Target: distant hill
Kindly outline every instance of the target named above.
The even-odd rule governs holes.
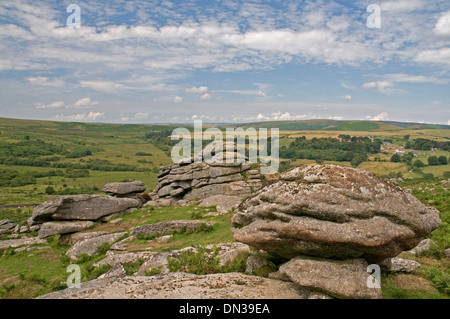
[[[243,127],[268,128],[279,128],[280,130],[291,131],[315,131],[319,130],[336,131],[367,131],[371,132],[382,131],[419,130],[432,129],[450,129],[450,125],[428,124],[395,122],[354,121],[319,120],[318,120],[307,120],[303,121],[282,121],[266,122],[248,123],[240,125]]]

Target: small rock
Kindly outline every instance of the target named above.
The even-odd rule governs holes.
[[[117,263],[111,268],[110,272],[109,270],[106,274],[100,276],[98,279],[111,278],[125,277],[127,274],[122,264],[118,263]]]
[[[67,251],[66,254],[68,256],[73,260],[79,259],[82,255],[87,254],[85,255],[91,256],[96,254],[99,247],[106,243],[112,244],[113,243],[125,235],[127,233],[123,232],[121,233],[117,233],[104,235],[88,239],[83,240],[78,242]]]
[[[420,256],[422,254],[426,252],[431,250],[433,246],[436,246],[436,244],[433,240],[429,239],[424,239],[426,240],[421,241],[416,247],[409,251],[411,254]]]
[[[254,275],[262,277],[268,277],[269,274],[274,272],[278,269],[277,268],[275,264],[260,256],[256,255],[250,255],[247,260],[246,267],[246,274]]]
[[[161,244],[163,243],[167,243],[172,237],[173,239],[173,235],[166,235],[168,236],[163,236],[156,238],[156,241]]]
[[[210,222],[202,222],[190,220],[179,220],[177,221],[170,221],[160,222],[155,224],[151,224],[137,227],[132,230],[131,235],[138,235],[142,234],[147,235],[161,235],[161,236],[173,231],[178,231],[185,230],[190,231],[199,229],[201,227],[205,226],[209,227],[214,224]]]
[[[390,272],[401,272],[410,273],[419,268],[421,265],[420,263],[410,260],[403,259],[399,258],[389,258],[391,259],[387,259],[380,264],[380,267],[384,270]]]

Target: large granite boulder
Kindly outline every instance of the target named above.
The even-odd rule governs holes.
[[[366,171],[330,165],[316,165],[299,167],[282,174],[280,180],[262,189],[239,206],[232,220],[232,229],[236,240],[285,258],[290,259],[300,255],[306,255],[324,258],[339,259],[365,258],[371,262],[377,262],[397,255],[416,246],[424,236],[428,235],[441,224],[438,210],[425,205],[409,193],[397,186],[392,185]]]
[[[95,221],[105,216],[123,212],[131,208],[136,208],[141,206],[142,204],[140,200],[132,198],[119,198],[110,196],[92,195],[75,195],[71,196],[66,196],[55,198],[43,203],[35,208],[32,215],[33,222],[42,222],[56,220],[86,220]]]

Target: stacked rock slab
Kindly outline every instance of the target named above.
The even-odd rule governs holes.
[[[252,194],[256,190],[262,187],[260,172],[255,164],[248,163],[247,158],[242,157],[235,146],[231,146],[231,151],[228,144],[224,142],[222,152],[218,151],[213,147],[205,148],[201,155],[169,166],[162,167],[158,175],[158,183],[155,189],[151,195],[152,200],[173,199],[180,199],[189,200],[204,199],[214,195],[224,195],[245,197]],[[233,159],[232,163],[227,163],[227,158]]]
[[[58,197],[43,203],[35,208],[31,218],[28,222],[30,226],[39,227],[39,236],[42,238],[60,234],[60,235],[74,233],[87,229],[93,226],[93,222],[98,221],[105,217],[125,212],[130,209],[142,206],[142,201],[136,196],[138,192],[145,191],[145,187],[142,182],[134,182],[130,183],[117,183],[105,185],[105,192],[109,192],[113,196],[97,195],[79,195]]]
[[[330,261],[347,261],[343,264],[353,264],[352,260],[366,260],[370,263],[377,263],[397,255],[416,246],[422,238],[428,235],[441,224],[438,210],[423,204],[409,193],[399,187],[390,184],[368,172],[331,165],[315,165],[299,167],[282,174],[280,180],[260,190],[238,207],[232,220],[232,229],[236,240],[285,259],[291,259],[307,256],[314,258],[307,261],[292,262],[289,267],[282,267],[285,275],[295,282],[294,273],[312,274],[305,265],[312,269],[324,265],[328,266]],[[352,298],[371,295],[358,290],[363,285],[358,284],[357,293]],[[332,291],[330,295],[342,297],[338,291]],[[303,269],[293,270],[294,265],[302,265]],[[360,271],[365,268],[358,261]],[[333,268],[340,264],[332,262]],[[336,275],[335,280],[340,281]]]

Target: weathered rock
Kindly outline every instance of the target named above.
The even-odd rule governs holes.
[[[94,223],[90,221],[78,221],[66,222],[48,222],[43,224],[38,232],[39,238],[45,238],[57,235],[67,234],[79,232],[90,228],[94,226]]]
[[[167,234],[171,232],[186,231],[194,231],[202,227],[210,227],[214,224],[210,222],[202,222],[191,220],[180,220],[176,221],[167,221],[141,226],[136,227],[132,230],[131,235],[147,235],[151,236],[156,235],[161,236]]]
[[[67,251],[66,254],[68,256],[73,260],[79,259],[82,255],[87,254],[85,255],[91,256],[96,254],[99,247],[106,243],[111,244],[118,240],[127,233],[123,232],[121,233],[117,233],[104,235],[96,237],[83,240],[78,242]]]
[[[374,263],[397,255],[416,246],[422,238],[430,233],[441,224],[438,210],[423,204],[401,188],[392,186],[369,172],[331,165],[301,166],[281,175],[280,181],[273,183],[259,191],[238,207],[232,220],[232,229],[236,240],[265,251],[289,259],[299,255],[306,255],[324,258],[347,259],[363,257]]]
[[[122,264],[118,263],[117,263],[105,274],[100,276],[98,279],[111,278],[116,278],[128,276],[127,275],[126,271]]]
[[[450,248],[449,248],[445,250],[444,253],[446,257],[446,258],[450,258]]]
[[[199,205],[199,207],[207,207],[216,206],[216,210],[219,214],[223,214],[226,213],[234,208],[237,208],[242,202],[242,198],[238,196],[220,195],[214,195],[203,200]]]
[[[25,237],[23,238],[14,239],[8,240],[1,240],[0,243],[0,249],[15,248],[23,246],[37,245],[40,244],[48,244],[47,240],[38,238],[39,237],[33,237],[27,238],[29,237]]]
[[[170,272],[169,269],[168,257],[173,257],[179,254],[173,251],[171,252],[151,253],[153,254],[144,260],[146,260],[141,266],[137,273],[137,276],[146,276],[152,272],[157,272],[162,274],[166,274]]]
[[[13,233],[17,225],[18,224],[10,220],[5,219],[0,221],[0,235],[4,234]]]
[[[267,277],[271,273],[276,272],[277,268],[275,264],[268,260],[260,256],[256,255],[250,255],[247,260],[246,267],[246,273],[252,275],[256,275],[262,277]]]
[[[356,259],[343,261],[329,260],[305,257],[297,257],[279,267],[280,273],[286,275],[292,281],[300,286],[312,289],[340,299],[382,299],[381,289],[369,288],[367,284],[369,276],[367,269],[368,265],[366,261],[362,259]]]
[[[106,193],[110,193],[116,195],[121,195],[134,194],[141,193],[145,192],[146,188],[143,182],[139,181],[134,181],[136,182],[114,183],[107,184],[103,187],[102,191]]]
[[[97,237],[108,234],[108,232],[102,231],[98,232],[81,232],[70,235],[70,242],[71,244],[75,244],[86,239],[89,239]]]
[[[38,299],[307,299],[318,294],[302,288],[293,283],[285,282],[264,278],[236,273],[201,276],[183,273],[171,273],[148,277],[117,277],[101,279],[83,283],[80,288],[67,289],[40,297]]]
[[[131,208],[141,207],[140,200],[132,198],[118,198],[110,196],[90,195],[75,195],[73,196],[69,196],[59,197],[46,202],[38,206],[34,209],[32,217],[35,222],[42,222],[54,220],[88,220],[95,221],[101,218],[115,213],[119,213]]]
[[[422,266],[421,265],[421,264],[415,261],[399,258],[395,257],[397,258],[391,258],[387,259],[380,264],[380,267],[384,270],[388,272],[401,272],[410,273]]]
[[[416,247],[409,251],[411,254],[420,256],[420,255],[431,250],[433,246],[436,246],[436,244],[433,240],[429,239],[424,239],[426,240],[422,240]]]
[[[105,265],[110,265],[112,266],[118,263],[124,265],[130,263],[134,263],[140,260],[148,260],[154,255],[159,253],[151,252],[119,252],[110,250],[106,253],[106,257],[102,260],[98,262],[93,265],[95,267],[99,267]]]

